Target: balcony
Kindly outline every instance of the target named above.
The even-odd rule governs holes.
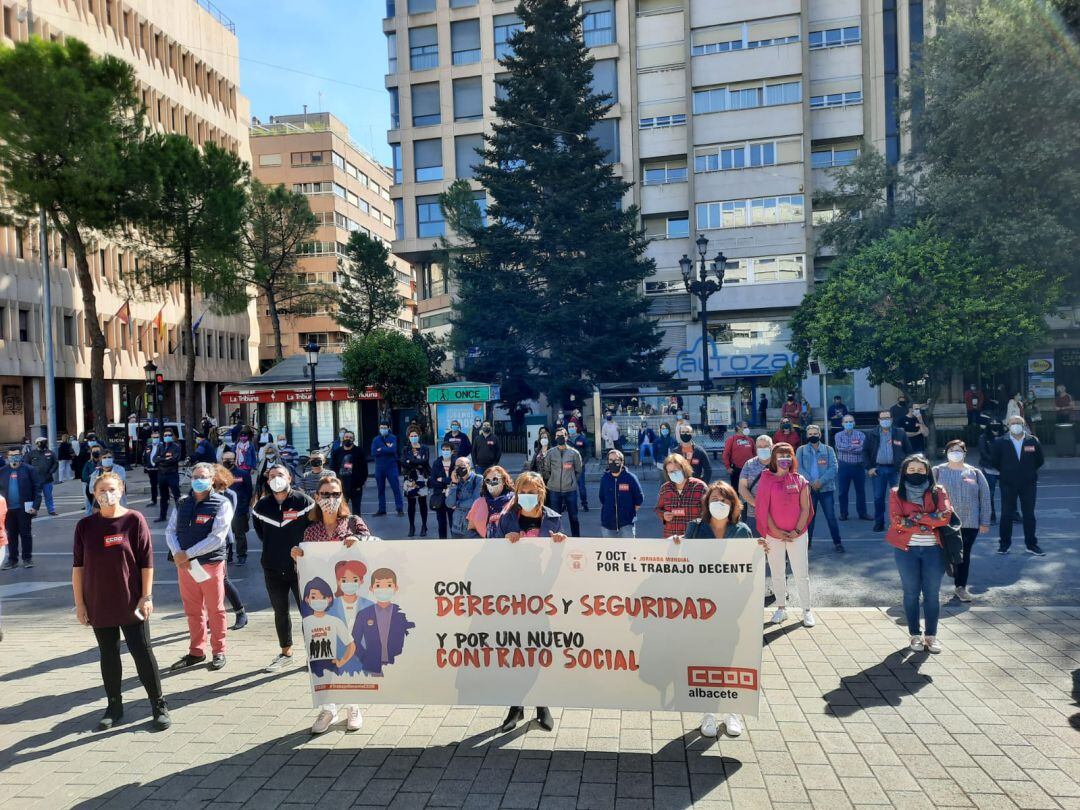
[[[784,76],[794,76],[802,73],[802,41],[745,50],[739,50],[692,57],[691,62],[694,87],[700,87],[715,83],[720,76],[725,83],[732,83]]]
[[[853,44],[852,46],[829,48],[811,51],[809,56],[810,74],[816,80],[828,80],[862,75],[862,48]]]
[[[805,184],[804,163],[799,162],[718,172],[699,173],[695,175],[695,195],[698,201],[715,200],[724,200],[801,193]]]
[[[732,23],[741,23],[749,17],[760,19],[801,14],[801,0],[756,0],[752,5],[741,3],[717,2],[717,0],[690,0],[690,12],[694,27],[702,27]]]
[[[641,215],[664,214],[688,210],[688,185],[685,181],[648,185],[642,185],[641,190]]]
[[[860,137],[864,133],[863,120],[863,104],[857,104],[844,107],[811,110],[811,136],[814,141]]]
[[[725,143],[746,140],[755,140],[803,133],[803,105],[799,103],[699,115],[694,120],[696,144]]]
[[[639,143],[639,159],[644,160],[675,155],[685,155],[687,151],[687,126],[672,126],[640,130],[638,131]]]

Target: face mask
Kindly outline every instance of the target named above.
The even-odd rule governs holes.
[[[815,434],[808,437],[808,441],[813,444],[820,443],[821,437]]]
[[[351,439],[345,439],[342,443],[344,447],[348,448],[352,446],[353,444],[353,440]]]
[[[947,457],[949,461],[954,463],[958,463],[962,462],[965,458],[965,452],[957,450],[947,452]]]
[[[482,427],[481,432],[485,435],[490,435],[491,431],[491,427]]]
[[[517,496],[517,501],[520,508],[527,512],[533,511],[537,506],[539,502],[539,496],[535,493],[519,493]]]
[[[670,432],[668,428],[661,428],[660,432],[662,436],[668,436]]]
[[[725,501],[711,501],[709,504],[709,511],[712,517],[718,520],[723,520],[727,518],[730,513],[730,505]]]
[[[608,464],[608,470],[617,475],[623,466],[621,461],[609,461]]]
[[[13,466],[17,466],[22,460],[21,456],[12,456],[8,457],[8,461],[9,465]]]
[[[678,484],[682,483],[685,479],[685,474],[680,470],[676,470],[668,473],[669,478],[673,484]]]
[[[354,595],[358,593],[360,589],[360,582],[343,582],[338,586],[342,592],[347,595]]]
[[[168,435],[163,437],[163,441],[167,444],[172,443],[173,439],[173,437]]]
[[[452,432],[457,433],[458,433],[460,429],[460,425],[452,425],[451,428]]]
[[[758,448],[756,452],[757,457],[760,462],[766,463],[770,460],[771,456],[771,449],[766,447],[767,448]]]
[[[481,424],[483,424],[479,421],[474,421],[474,427],[478,427],[477,428],[481,427]]]
[[[1013,435],[1018,436],[1022,435],[1024,432],[1024,427],[1022,424],[1014,423],[1009,426],[1009,430]]]
[[[97,446],[97,442],[92,440],[91,440],[87,442],[89,447],[93,448]]]
[[[44,450],[46,447],[46,443],[44,442],[40,442],[36,445],[39,450]]]
[[[316,459],[311,461],[311,466],[313,470],[317,470],[323,468],[324,461]]]
[[[418,446],[420,442],[419,436],[414,435],[409,437],[410,444],[414,446]]]
[[[692,440],[693,437],[691,433],[687,433],[683,432],[685,433],[680,433],[680,437],[681,441],[685,444],[689,444]]]
[[[789,431],[791,427],[790,423],[785,422],[781,424],[781,428],[785,431]]]
[[[469,471],[468,467],[461,465],[457,465],[455,468],[456,473],[461,477],[467,476]]]
[[[285,490],[289,487],[289,483],[286,478],[279,476],[268,479],[268,485],[271,490],[276,493],[279,493]]]
[[[751,432],[749,428],[742,428],[741,432],[743,436],[749,436]]]
[[[854,422],[844,422],[843,425],[844,430],[848,430],[849,431],[854,429]]]
[[[319,507],[325,512],[333,514],[337,513],[342,500],[340,496],[325,496],[318,499]]]
[[[111,468],[114,463],[114,459],[110,458],[103,458],[102,461],[102,466],[107,469]]]
[[[924,473],[907,473],[904,477],[905,482],[914,486],[921,486],[926,483],[928,479],[928,475]]]
[[[382,588],[373,589],[373,594],[377,602],[386,603],[391,601],[394,595],[394,589],[391,587],[386,587]]]
[[[790,402],[794,400],[794,397],[792,396],[788,396],[787,399]]]
[[[576,428],[568,428],[568,433],[571,437],[575,436],[577,432]]]
[[[279,439],[276,443],[279,448],[283,448],[287,446],[287,441],[283,439]]]
[[[223,460],[222,464],[226,469],[231,469],[235,466],[235,462],[232,460]]]
[[[381,436],[387,436],[389,432],[389,428],[382,427],[378,429]]]
[[[316,612],[324,612],[329,605],[329,600],[325,599],[309,599],[308,603],[312,610]]]
[[[156,446],[160,444],[161,440],[160,438],[156,437],[155,437],[151,439],[152,445]]]
[[[211,479],[201,478],[192,478],[192,488],[194,492],[200,493],[208,491],[212,485]]]
[[[449,460],[452,456],[452,450],[441,450],[441,457],[446,460]]]
[[[779,469],[786,470],[790,468],[792,464],[792,459],[789,457],[778,457],[777,460],[777,465]]]
[[[539,441],[540,441],[541,446],[546,447],[549,443],[549,439],[546,437],[541,437]]]
[[[880,426],[884,429],[889,429],[892,425],[892,419],[883,419],[879,421]]]
[[[97,496],[98,501],[101,506],[113,506],[120,502],[120,493],[115,491],[106,491]]]
[[[606,421],[611,421],[613,420],[613,416],[612,415],[608,415],[604,418],[606,418]]]
[[[565,446],[567,441],[567,437],[565,435],[561,435],[556,437],[556,443],[561,447]]]
[[[101,457],[100,453],[93,453],[92,456],[93,460],[98,461],[100,461]],[[17,457],[13,459],[9,459],[9,461],[12,460],[21,460]]]
[[[250,438],[249,436],[245,434],[246,435],[241,435],[239,438],[241,443],[246,443],[248,442]]]

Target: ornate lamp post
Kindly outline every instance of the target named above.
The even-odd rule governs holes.
[[[305,347],[311,378],[311,397],[309,407],[309,453],[315,451],[318,446],[316,387],[316,369],[319,359],[320,345],[315,342],[314,338],[310,338],[308,343]]]
[[[694,272],[694,261],[685,253],[679,262],[686,291],[697,297],[700,303],[701,341],[703,365],[702,387],[704,391],[711,390],[712,386],[709,371],[708,338],[707,324],[708,316],[708,300],[711,295],[720,292],[723,286],[727,259],[722,252],[718,253],[711,263],[707,265],[706,254],[709,240],[703,235],[699,235],[696,241],[699,256],[696,278]],[[710,278],[710,271],[716,278]]]

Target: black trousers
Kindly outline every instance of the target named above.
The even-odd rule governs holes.
[[[415,530],[415,517],[418,502],[422,526],[425,530],[427,526],[428,506],[426,496],[409,496],[407,499],[407,511],[410,530]]]
[[[956,587],[963,587],[967,586],[971,559],[972,549],[978,534],[978,527],[974,528],[962,528],[961,533],[963,544],[963,561],[955,567],[954,583]]]
[[[1013,522],[1016,511],[1016,502],[1019,497],[1022,515],[1025,543],[1028,548],[1037,546],[1035,508],[1037,483],[1031,482],[1019,485],[1007,483],[1003,479],[999,479],[1001,494],[1002,508],[999,525],[999,535],[1000,545],[1004,548],[1009,548],[1012,540]]]
[[[9,560],[14,563],[20,560],[20,539],[21,541],[21,558],[25,561],[30,561],[32,557],[33,546],[32,537],[32,517],[23,509],[21,503],[14,509],[10,503],[5,522],[5,529],[9,543]]]
[[[159,518],[164,521],[167,516],[170,492],[175,503],[178,503],[180,497],[179,478],[179,472],[171,473],[159,473]]]
[[[449,536],[449,530],[450,516],[453,511],[445,507],[434,508],[436,515],[438,530],[438,537],[441,539],[447,539]]]
[[[235,541],[237,556],[246,558],[248,551],[248,542],[247,535],[249,527],[249,513],[246,509],[235,511],[232,519],[231,526]]]
[[[731,485],[737,492],[739,484],[739,479],[741,475],[742,469],[741,467],[733,467],[731,471],[729,480]]]
[[[148,620],[124,626],[93,628],[100,652],[100,666],[106,694],[110,702],[120,702],[122,694],[122,665],[120,647],[120,636],[122,632],[129,651],[135,662],[139,678],[152,704],[162,698],[161,684],[158,665],[152,649],[149,624]]]
[[[148,468],[147,473],[149,481],[151,501],[150,502],[151,505],[156,505],[158,501],[159,485],[159,475],[156,469],[149,470]]]
[[[293,643],[291,617],[289,611],[289,596],[291,592],[299,612],[300,606],[300,596],[296,570],[285,572],[264,568],[264,578],[269,598],[274,614],[276,630],[280,648],[290,648]]]
[[[244,607],[242,599],[234,583],[230,582],[227,566],[224,578],[224,588],[225,596],[230,604],[231,609],[235,612],[241,611]]]

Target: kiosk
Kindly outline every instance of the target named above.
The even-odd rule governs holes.
[[[455,419],[459,421],[463,432],[468,434],[476,417],[489,418],[489,403],[500,399],[500,386],[492,384],[466,381],[432,385],[427,388],[427,402],[432,408],[434,439],[437,447]]]

